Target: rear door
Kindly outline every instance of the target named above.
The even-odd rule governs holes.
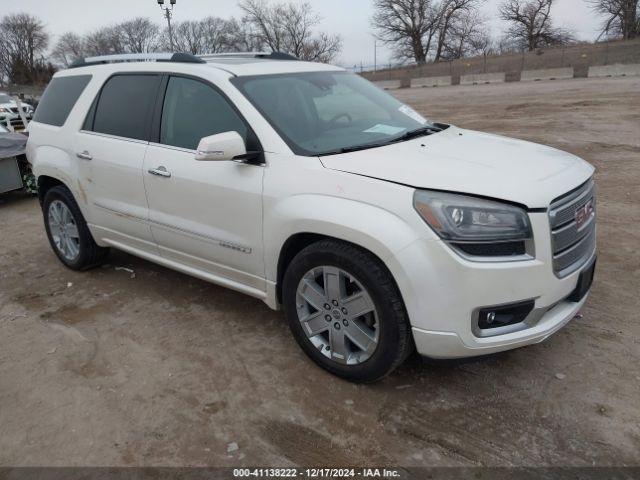
[[[195,161],[196,148],[202,137],[235,130],[245,139],[248,150],[261,150],[257,140],[246,122],[222,92],[209,83],[189,77],[173,75],[165,79],[163,100],[157,104],[155,137],[148,148],[144,164],[144,179],[150,211],[151,229],[162,256],[218,277],[221,283],[234,287],[234,281],[264,292],[265,287],[262,239],[262,191],[263,167],[229,161]]]
[[[75,142],[75,150],[86,195],[94,207],[91,221],[94,233],[118,246],[156,253],[157,249],[148,224],[149,212],[143,181],[143,162],[148,147],[153,109],[162,78],[156,74],[127,74],[114,74],[105,83],[93,104],[82,129],[77,135]]]

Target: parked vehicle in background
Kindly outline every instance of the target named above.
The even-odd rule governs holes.
[[[0,122],[6,125],[10,124],[14,129],[19,130],[26,128],[22,120],[20,113],[20,107],[14,98],[7,93],[0,92]],[[34,109],[32,105],[24,102],[20,102],[23,114],[27,122],[31,120],[34,113]]]
[[[585,303],[593,277],[596,255],[594,168],[576,156],[548,147],[430,121],[364,79],[333,66],[298,61],[284,54],[218,54],[204,60],[184,54],[100,57],[82,61],[52,78],[31,124],[27,152],[38,181],[46,231],[54,252],[65,265],[78,271],[101,263],[111,246],[183,272],[258,297],[275,309],[283,307],[293,335],[307,355],[328,371],[354,381],[374,381],[391,372],[416,348],[421,355],[437,358],[458,358],[492,353],[543,341],[570,321]]]
[[[18,114],[14,114],[10,112],[6,109],[0,109],[0,124],[4,128],[8,130],[9,128],[14,129],[14,124],[17,128],[22,124],[21,120]]]
[[[29,165],[24,154],[26,148],[27,138],[24,134],[11,132],[0,123],[0,193],[4,193],[23,188],[29,189],[25,183],[32,183],[35,187],[35,182]]]

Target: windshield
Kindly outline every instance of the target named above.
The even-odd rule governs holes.
[[[0,103],[11,103],[12,101],[11,97],[9,95],[0,93]]]
[[[361,77],[347,72],[314,72],[244,77],[237,77],[232,81],[273,126],[296,154],[310,156],[333,154],[352,149],[370,148],[410,137],[409,133],[419,129],[431,128],[438,132],[437,127],[412,109]]]

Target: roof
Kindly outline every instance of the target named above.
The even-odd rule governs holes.
[[[245,76],[275,74],[302,72],[333,71],[342,71],[342,68],[326,64],[312,62],[280,60],[276,61],[263,59],[219,58],[206,61],[210,66],[224,70],[236,76]]]
[[[320,63],[301,61],[290,55],[277,52],[241,52],[195,56],[183,53],[173,53],[126,54],[92,57],[78,60],[71,65],[69,69],[83,68],[101,65],[128,64],[138,64],[143,63],[147,65],[156,62],[178,64],[185,66],[191,65],[200,67],[207,65],[224,71],[236,76],[243,76],[302,72],[325,71],[342,71],[342,68]]]

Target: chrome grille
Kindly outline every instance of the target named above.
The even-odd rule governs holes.
[[[596,246],[596,235],[595,186],[593,180],[589,180],[588,182],[576,189],[554,200],[551,204],[549,211],[549,219],[551,231],[551,241],[553,257],[553,268],[556,275],[562,278],[578,269],[591,258]],[[594,209],[578,228],[576,219],[578,211],[590,202]]]

